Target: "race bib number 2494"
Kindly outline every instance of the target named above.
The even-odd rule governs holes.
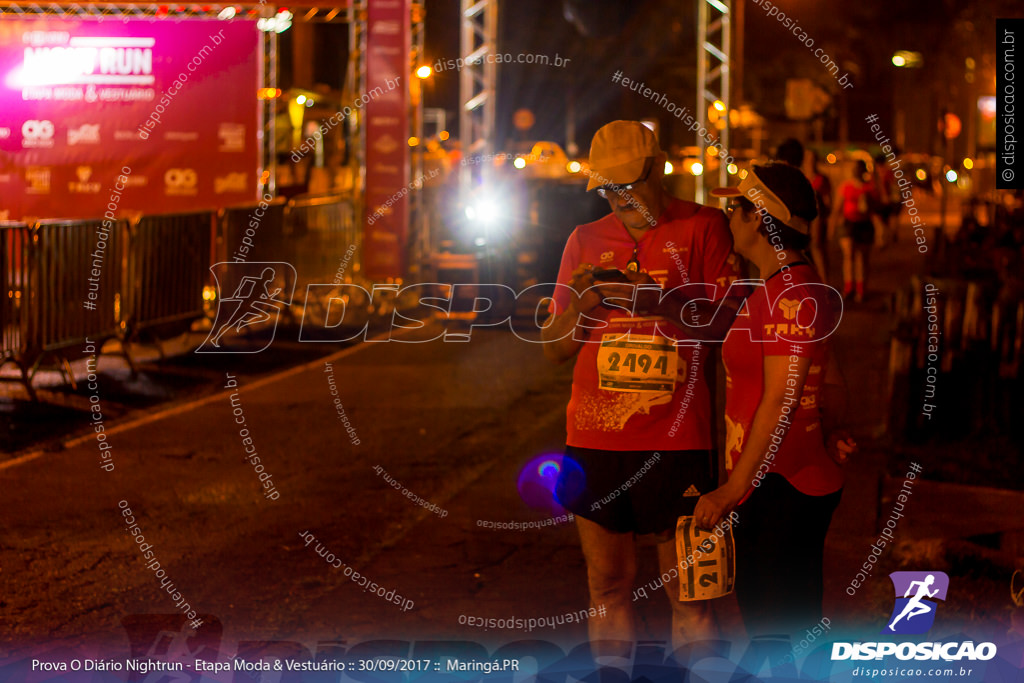
[[[600,388],[612,391],[647,392],[674,392],[679,360],[676,347],[670,340],[660,337],[646,338],[641,341],[631,340],[620,334],[607,334],[603,337],[597,360]]]

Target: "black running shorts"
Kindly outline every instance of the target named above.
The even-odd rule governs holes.
[[[674,532],[678,516],[691,515],[700,496],[717,488],[718,468],[713,451],[703,450],[673,451],[606,451],[566,446],[566,454],[555,490],[555,497],[562,506],[573,513],[615,532],[633,532],[639,534]]]

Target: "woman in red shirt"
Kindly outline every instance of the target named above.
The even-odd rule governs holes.
[[[735,526],[737,599],[749,634],[791,632],[813,626],[821,619],[823,543],[844,482],[841,471],[827,451],[821,425],[820,396],[825,370],[827,337],[837,328],[843,302],[837,291],[823,284],[803,253],[809,243],[810,222],[818,215],[814,188],[799,170],[782,163],[753,167],[739,187],[714,190],[714,195],[735,197],[728,210],[735,251],[756,265],[764,282],[745,302],[723,346],[723,361],[726,368],[726,469],[731,473],[727,482],[699,499],[694,515],[697,523],[709,529],[736,508],[740,520]]]
[[[841,221],[838,233],[843,259],[844,298],[855,292],[855,301],[862,302],[865,295],[867,276],[870,260],[870,253],[875,241],[875,230],[871,215],[873,207],[877,207],[879,203],[877,190],[864,160],[857,160],[854,167],[853,175],[841,183],[837,191],[841,213]]]

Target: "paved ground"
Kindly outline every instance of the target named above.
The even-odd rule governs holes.
[[[107,657],[128,654],[127,628],[142,642],[183,627],[172,620],[143,635],[147,615],[180,613],[128,534],[119,505],[129,507],[156,559],[184,600],[206,621],[199,638],[221,638],[220,650],[233,653],[243,640],[292,641],[314,652],[326,642],[448,639],[498,645],[526,637],[572,645],[586,639],[583,623],[536,631],[475,629],[459,617],[532,618],[574,613],[586,606],[585,571],[572,525],[515,531],[484,529],[477,521],[545,520],[552,513],[525,505],[516,484],[525,463],[562,447],[571,367],[546,364],[538,346],[504,333],[480,330],[469,343],[364,343],[337,350],[290,347],[306,362],[284,373],[239,357],[195,369],[193,359],[172,363],[171,376],[202,376],[202,391],[145,407],[116,409],[105,419],[115,470],[102,471],[97,443],[90,435],[59,439],[62,449],[21,453],[1,464],[0,592],[6,651],[95,652]],[[884,554],[872,579],[852,598],[845,590],[888,516],[895,476],[893,450],[885,431],[890,319],[888,297],[919,264],[917,252],[905,240],[878,255],[874,296],[847,311],[837,336],[837,350],[853,399],[847,422],[864,449],[848,468],[848,483],[827,543],[825,613],[839,629],[878,628],[893,604],[887,573],[898,568],[947,570],[956,581],[945,606],[943,632],[1005,633],[1010,623],[1006,553],[986,556],[965,541],[980,518],[989,533],[1019,530],[1021,494],[920,483],[898,528],[899,543]],[[645,639],[665,640],[667,607],[659,595],[639,605]],[[244,427],[279,497],[268,499],[251,462],[244,459]],[[393,592],[406,611],[345,578],[346,566]],[[108,376],[99,389],[101,405],[114,405],[123,383]],[[438,508],[425,509],[388,484],[385,476]],[[65,409],[85,424],[81,390]],[[653,577],[653,548],[645,549],[641,583]],[[330,393],[332,381],[352,430],[348,432]],[[729,598],[719,606],[723,621],[732,624]]]

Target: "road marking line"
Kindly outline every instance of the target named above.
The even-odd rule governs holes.
[[[352,354],[364,348],[370,348],[367,342],[383,341],[389,338],[393,331],[389,330],[356,345],[337,352],[327,357],[303,364],[260,379],[243,387],[228,389],[203,398],[132,419],[104,430],[106,434],[113,435],[153,423],[168,417],[187,412],[225,398],[235,391],[245,391],[258,388],[340,359]],[[53,450],[37,450],[7,461],[0,463],[0,472],[32,461],[47,453],[53,453]],[[95,439],[95,433],[90,433],[62,442],[62,447],[66,450]]]

